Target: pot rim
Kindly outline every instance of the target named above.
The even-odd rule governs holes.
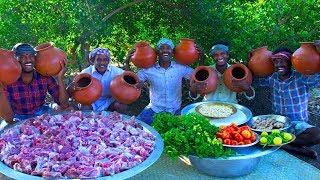
[[[35,47],[35,49],[37,52],[40,51],[46,50],[52,47],[53,47],[54,43],[52,42],[45,42],[47,43],[43,43]]]
[[[194,39],[188,38],[181,38],[180,41],[182,41],[182,40],[195,42]]]
[[[249,72],[248,69],[244,64],[239,63],[237,64],[232,65],[231,74],[232,75],[232,72],[234,68],[238,68],[238,67],[243,69],[245,73],[245,74],[249,74],[250,70]],[[244,78],[239,79],[232,76],[232,78],[232,79],[237,80],[242,80],[246,79],[247,76],[242,77]]]
[[[140,41],[135,44],[135,48],[140,47],[150,46],[150,43],[147,41]]]
[[[208,68],[210,67],[206,66],[199,66],[194,70],[193,77],[195,78],[193,78],[195,82],[203,82],[207,80],[209,78],[210,74],[210,70]],[[208,72],[208,76],[205,80],[201,81],[197,80],[195,77],[196,73],[200,71],[201,70],[206,70]]]
[[[90,82],[87,86],[83,87],[77,87],[78,90],[82,90],[87,88],[92,84],[92,80],[93,78],[90,74],[86,73],[81,73],[79,74],[74,78],[73,83],[74,81],[77,85],[78,81],[82,78],[86,78],[84,77],[90,78]]]
[[[308,41],[302,41],[304,42],[300,42],[300,44],[314,44],[314,42]]]
[[[124,71],[121,78],[121,81],[128,85],[132,87],[136,87],[134,86],[137,85],[139,82],[139,78],[138,77],[134,72],[130,71]],[[124,76],[129,76],[135,79],[136,83],[134,84],[131,84],[127,82],[124,80]]]

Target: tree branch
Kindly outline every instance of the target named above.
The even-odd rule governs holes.
[[[102,21],[104,22],[114,15],[115,14],[123,10],[124,9],[134,5],[142,2],[146,0],[136,0],[132,2],[118,8],[113,11],[103,18]]]

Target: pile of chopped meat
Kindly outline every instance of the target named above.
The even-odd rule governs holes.
[[[155,138],[151,133],[144,130],[142,126],[135,121],[134,116],[130,119],[124,119],[120,114],[115,112],[107,115],[92,112],[87,114],[78,111],[76,112],[54,116],[47,114],[27,120],[21,124],[7,130],[0,135],[0,160],[14,169],[31,175],[40,176],[51,178],[92,178],[116,174],[131,168],[141,163],[149,156],[153,149],[155,144]]]

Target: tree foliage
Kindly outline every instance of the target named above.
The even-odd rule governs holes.
[[[69,66],[74,69],[85,64],[85,55],[88,50],[98,46],[106,47],[111,50],[114,62],[122,63],[127,53],[137,41],[144,40],[149,41],[153,46],[160,37],[169,37],[177,44],[180,38],[192,38],[208,53],[213,43],[221,40],[230,42],[232,57],[238,61],[247,61],[247,53],[252,49],[266,45],[272,50],[280,46],[287,46],[294,50],[299,47],[299,41],[313,41],[320,38],[320,0],[279,0],[275,1],[259,0],[204,0],[200,1],[186,0],[150,0],[119,0],[115,1],[93,0],[80,0],[76,1],[66,0],[46,0],[42,1],[34,0],[1,0],[0,5],[0,47],[10,49],[18,42],[26,42],[36,45],[43,42],[52,41],[55,45],[68,53],[69,57]]]

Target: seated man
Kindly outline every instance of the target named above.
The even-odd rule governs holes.
[[[234,103],[238,103],[237,97],[237,93],[232,91],[225,86],[223,78],[223,74],[227,69],[230,65],[228,64],[229,56],[229,47],[225,44],[227,43],[216,43],[211,49],[210,54],[214,60],[215,61],[215,65],[209,66],[217,73],[218,77],[218,83],[216,91],[213,92],[205,95],[203,99],[203,101],[217,101]],[[251,88],[250,85],[244,85],[246,86],[241,89],[244,89],[244,93],[240,93],[243,94],[249,100],[253,99],[255,95],[255,91]],[[206,84],[203,84],[199,83],[198,85],[193,88],[190,89],[191,94],[190,95],[191,99],[196,99],[200,96],[198,95],[197,97],[195,92],[201,90],[199,89],[203,89]],[[250,87],[252,90],[253,91],[249,91]],[[249,96],[246,94],[250,94]]]
[[[272,108],[275,114],[286,116],[290,118],[292,123],[292,133],[296,134],[296,140],[288,145],[282,146],[283,149],[296,153],[314,158],[317,158],[317,153],[309,147],[320,143],[320,128],[312,125],[308,124],[308,110],[309,90],[314,87],[320,87],[320,73],[306,76],[299,73],[292,69],[291,58],[292,52],[287,48],[281,48],[274,51],[272,58],[276,72],[266,78],[261,78],[255,79],[255,84],[262,86],[267,86],[271,88],[272,96]],[[240,88],[243,85],[239,85]]]
[[[161,112],[168,112],[174,114],[180,114],[181,101],[182,93],[182,78],[190,79],[191,73],[194,71],[191,67],[179,64],[174,61],[173,57],[174,45],[172,41],[165,38],[161,38],[157,44],[158,56],[158,62],[149,68],[139,70],[137,74],[140,80],[140,84],[146,82],[150,85],[149,88],[150,104],[136,117],[150,125],[153,121],[153,114]],[[134,51],[131,51],[127,59],[130,59]]]
[[[52,77],[43,76],[37,72],[36,72],[34,68],[36,52],[32,46],[28,44],[21,43],[14,45],[13,51],[15,51],[15,56],[20,64],[22,69],[22,72],[20,77],[16,82],[5,87],[0,83],[0,116],[5,119],[6,123],[13,123],[13,118],[20,120],[22,120],[38,115],[42,114],[49,111],[50,109],[45,103],[47,92],[51,95],[55,103],[57,103],[63,109],[68,108],[68,96],[65,89],[64,80],[64,75],[66,71],[65,64],[64,62],[61,62],[61,66],[63,67],[57,76],[57,81]]]
[[[90,52],[89,56],[89,60],[92,65],[81,71],[81,73],[88,73],[101,82],[103,89],[101,97],[96,101],[89,107],[82,107],[82,109],[91,109],[95,111],[105,111],[103,110],[114,111],[123,112],[126,110],[127,106],[118,102],[112,97],[109,89],[110,87],[110,83],[114,78],[116,76],[121,74],[125,71],[115,66],[110,65],[110,53],[108,49],[102,48],[96,48]],[[66,91],[70,94],[77,89],[74,83],[71,83]]]

